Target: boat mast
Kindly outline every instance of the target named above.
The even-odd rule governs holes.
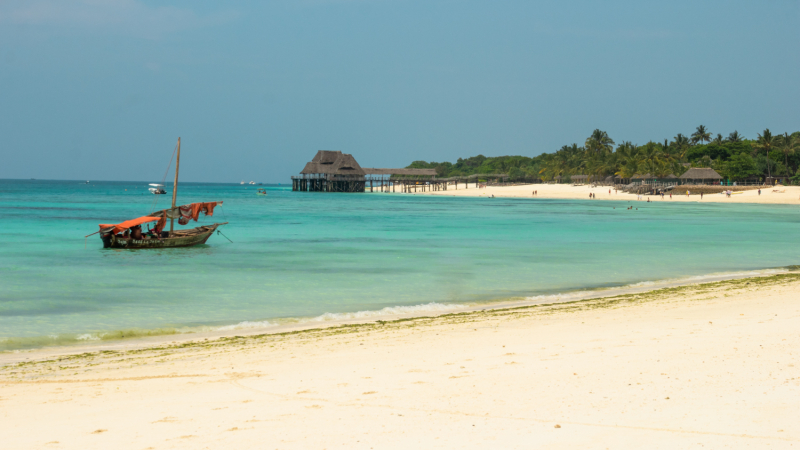
[[[181,141],[179,136],[177,144],[177,154],[176,163],[175,176],[173,188],[172,201],[172,211],[176,205],[176,199],[178,184],[179,167],[180,157],[180,143]],[[174,218],[170,218],[170,236],[172,236],[174,229]],[[172,216],[175,215],[173,211]]]

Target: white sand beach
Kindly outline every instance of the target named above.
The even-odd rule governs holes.
[[[726,281],[558,305],[475,312],[384,323],[370,323],[281,334],[215,339],[53,358],[50,350],[0,354],[0,412],[4,449],[76,449],[271,448],[290,449],[521,448],[552,449],[575,448],[652,449],[693,448],[797,448],[800,444],[800,357],[800,295],[799,273]]]
[[[589,193],[597,195],[593,200],[637,201],[637,195],[625,193],[606,186],[591,187],[590,185],[550,184],[542,184],[507,186],[489,186],[481,188],[476,188],[474,182],[466,188],[462,182],[456,190],[451,184],[446,191],[423,192],[419,190],[406,195],[430,195],[482,197],[525,198],[556,199],[573,199],[590,200]],[[800,204],[800,186],[780,186],[763,190],[760,196],[757,190],[750,190],[734,194],[729,197],[723,194],[704,194],[702,199],[697,195],[666,195],[663,199],[659,196],[642,196],[641,200],[646,202],[649,197],[651,201],[690,202],[747,203],[774,204]],[[534,196],[533,191],[539,192]]]

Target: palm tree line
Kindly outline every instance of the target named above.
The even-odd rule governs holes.
[[[544,153],[534,157],[516,156],[486,157],[482,155],[464,159],[459,158],[456,163],[415,161],[408,168],[436,168],[438,176],[447,177],[487,173],[508,173],[510,180],[547,181],[554,180],[569,181],[571,176],[584,175],[600,180],[612,176],[627,180],[637,175],[649,175],[656,178],[681,175],[691,167],[709,167],[718,171],[724,178],[732,181],[757,180],[776,176],[791,178],[795,182],[800,182],[798,171],[800,163],[800,132],[773,135],[768,128],[750,141],[735,130],[725,137],[721,134],[714,135],[702,124],[689,136],[679,133],[670,140],[666,139],[662,142],[651,141],[641,146],[625,140],[617,144],[605,131],[595,129],[580,147],[577,143],[563,146],[553,153]]]

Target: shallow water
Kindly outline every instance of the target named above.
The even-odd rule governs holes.
[[[0,181],[0,350],[234,326],[261,326],[297,318],[333,318],[360,311],[380,311],[384,316],[409,311],[441,310],[453,306],[690,276],[796,265],[800,209],[787,205],[633,203],[639,210],[627,211],[628,202],[565,200],[431,197],[394,194],[338,194],[293,192],[285,187],[268,187],[268,197],[255,196],[255,186],[182,183],[178,202],[224,200],[224,205],[199,223],[231,222],[220,229],[233,243],[216,234],[203,246],[180,250],[104,250],[98,236],[82,237],[97,230],[97,224],[127,220],[167,206],[171,196],[150,196],[144,182]]]

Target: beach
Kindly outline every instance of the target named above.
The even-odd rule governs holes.
[[[698,194],[684,195],[674,194],[671,198],[668,193],[663,199],[659,196],[653,195],[638,195],[615,191],[613,187],[603,186],[560,184],[537,184],[525,185],[476,187],[474,182],[466,188],[462,182],[456,190],[454,185],[449,185],[447,190],[422,192],[420,188],[410,195],[425,195],[479,197],[522,198],[596,200],[633,201],[641,201],[646,202],[648,198],[652,201],[659,202],[697,202],[728,203],[781,204],[800,204],[800,186],[778,186],[762,190],[761,195],[756,190],[748,190],[733,194],[729,197],[723,194],[704,194],[702,200]],[[597,197],[590,198],[588,194],[595,194]],[[539,192],[534,196],[533,191]],[[731,189],[738,188],[731,185]]]
[[[80,354],[44,349],[0,355],[0,401],[5,449],[64,448],[426,448],[794,448],[800,445],[800,394],[797,323],[800,318],[800,273],[784,274],[683,286],[599,299],[347,325],[282,333],[179,341]]]

